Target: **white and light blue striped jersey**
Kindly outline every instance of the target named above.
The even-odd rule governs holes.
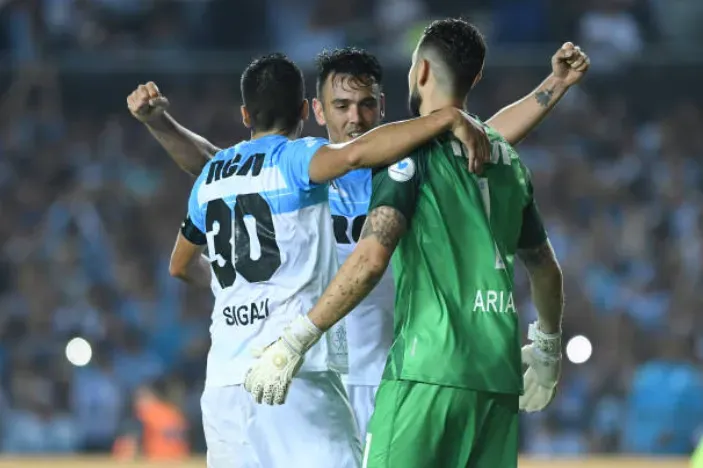
[[[343,373],[347,373],[347,383],[355,385],[379,385],[393,337],[394,285],[390,266],[377,286],[343,321],[343,325],[334,327],[330,332],[330,351],[333,367]],[[366,216],[371,194],[371,169],[361,169],[349,173],[331,183],[329,190],[329,202],[332,215],[338,256],[340,264],[348,257],[355,247],[360,235]],[[343,350],[345,332],[347,350]]]
[[[261,349],[280,337],[285,326],[298,315],[306,314],[318,300],[338,268],[334,235],[328,201],[328,184],[314,184],[309,179],[309,164],[314,154],[328,140],[315,138],[290,140],[283,136],[274,135],[240,143],[219,152],[204,168],[194,185],[188,204],[189,222],[203,234],[213,274],[215,301],[210,330],[212,343],[208,357],[206,386],[240,385],[253,361],[252,351]],[[321,339],[306,355],[302,371],[323,371],[328,369],[327,342]]]

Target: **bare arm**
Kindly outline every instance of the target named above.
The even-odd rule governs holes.
[[[547,240],[537,248],[518,250],[518,255],[527,270],[531,286],[531,295],[538,314],[541,331],[548,334],[561,332],[561,324],[564,306],[563,277],[561,269],[550,242]]]
[[[209,287],[211,280],[211,270],[209,265],[202,255],[204,250],[204,246],[195,245],[189,241],[179,232],[171,257],[169,268],[170,275],[194,286]]]
[[[568,89],[562,80],[551,75],[534,90],[530,94],[502,109],[488,120],[487,124],[495,129],[512,145],[516,145],[535,129],[565,94]]]
[[[405,216],[397,210],[388,206],[381,206],[370,211],[363,228],[360,240],[353,252],[344,263],[318,302],[309,313],[308,317],[316,327],[322,331],[327,330],[344,317],[369,294],[376,285],[387,268],[392,254],[399,240],[408,228]]]
[[[590,60],[587,55],[571,42],[566,42],[551,58],[552,72],[538,87],[525,97],[502,109],[486,122],[495,129],[512,145],[516,145],[537,127],[566,93],[570,87],[578,83],[584,76],[590,65]]]
[[[198,176],[205,165],[220,149],[203,137],[189,130],[181,125],[166,112],[145,124],[149,131],[181,169],[194,176]]]
[[[431,114],[418,118],[383,125],[347,143],[328,145],[317,150],[310,163],[309,170],[309,177],[312,182],[321,183],[335,179],[355,169],[389,165],[401,159],[418,147],[445,132],[452,131],[459,140],[466,145],[472,158],[484,161],[489,160],[490,147],[482,130],[475,125],[473,121],[456,108],[445,108]]]
[[[194,176],[199,175],[205,165],[220,149],[201,136],[187,129],[181,125],[166,112],[170,102],[162,95],[154,82],[148,82],[137,87],[127,98],[128,108],[133,116],[145,125],[178,166],[186,172]]]

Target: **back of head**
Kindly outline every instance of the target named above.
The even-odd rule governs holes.
[[[418,44],[417,53],[419,58],[423,58],[435,65],[434,71],[437,78],[447,91],[457,97],[466,97],[482,71],[486,53],[486,43],[480,31],[472,24],[462,19],[444,19],[432,22],[425,30]]]
[[[380,85],[383,77],[383,71],[380,63],[374,55],[364,50],[352,47],[347,47],[339,49],[331,50],[326,50],[320,53],[316,58],[317,74],[316,89],[318,98],[322,99],[323,88],[328,79],[337,76],[345,75],[354,79],[367,86],[371,86],[375,84]]]
[[[249,114],[251,127],[256,132],[280,131],[286,133],[293,131],[299,126],[301,119],[301,107],[304,101],[305,89],[303,75],[300,69],[296,64],[283,54],[275,53],[254,60],[243,72],[240,85],[243,102]]]

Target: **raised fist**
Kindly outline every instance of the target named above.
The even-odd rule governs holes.
[[[162,95],[154,82],[147,82],[149,83],[139,85],[127,98],[127,103],[129,110],[134,117],[143,123],[147,123],[161,116],[169,106],[169,100]]]
[[[551,61],[552,63],[553,75],[558,78],[562,79],[566,86],[572,86],[580,81],[590,67],[590,60],[586,53],[582,51],[579,47],[570,42],[566,42],[562,46],[553,56]]]

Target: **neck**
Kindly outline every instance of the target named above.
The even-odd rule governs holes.
[[[463,104],[462,100],[453,97],[441,95],[432,95],[424,98],[420,110],[420,114],[423,116],[447,107],[453,107],[463,109]]]
[[[296,131],[274,130],[264,131],[258,132],[252,130],[250,139],[253,140],[264,137],[269,136],[276,135],[283,136],[290,139],[294,139],[298,137],[297,133]]]

